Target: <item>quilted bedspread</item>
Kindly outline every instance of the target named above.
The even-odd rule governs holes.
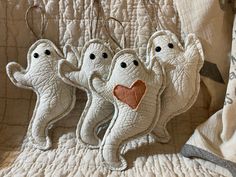
[[[92,150],[82,147],[76,139],[75,135],[75,131],[78,120],[86,102],[86,94],[77,89],[77,99],[75,107],[69,115],[55,124],[49,133],[53,140],[53,148],[47,151],[43,151],[33,148],[25,137],[27,129],[34,107],[36,99],[36,95],[31,91],[18,88],[13,85],[7,77],[5,70],[6,64],[11,61],[19,62],[22,66],[26,66],[26,55],[29,47],[35,40],[25,25],[24,15],[29,5],[38,4],[45,8],[48,22],[45,38],[53,41],[57,46],[62,48],[65,44],[69,44],[80,47],[89,39],[88,18],[90,1],[84,0],[7,0],[0,0],[0,176],[32,176],[36,177],[49,176],[76,176],[81,177],[92,176],[97,177],[114,176],[126,176],[133,177],[138,176],[153,177],[157,176],[172,177],[172,176],[205,177],[229,176],[228,171],[208,162],[193,160],[185,158],[178,153],[181,147],[190,136],[195,128],[209,117],[209,106],[214,105],[216,110],[220,106],[223,100],[218,104],[214,103],[210,103],[210,100],[219,100],[220,98],[211,98],[216,95],[223,98],[224,93],[218,94],[213,92],[209,94],[205,85],[212,81],[205,78],[204,85],[202,82],[200,94],[197,101],[193,107],[186,113],[178,117],[169,123],[168,128],[172,136],[170,143],[166,144],[161,144],[155,143],[151,136],[146,136],[128,143],[123,147],[122,152],[128,161],[128,170],[120,172],[116,171],[111,171],[101,165],[101,160],[97,150]],[[153,31],[145,8],[140,0],[113,0],[109,1],[102,1],[103,7],[106,15],[115,17],[123,22],[126,31],[127,41],[127,45],[136,49],[140,56],[144,56],[147,42]],[[158,18],[166,28],[172,31],[181,39],[192,30],[186,23],[183,18],[188,13],[181,9],[181,3],[187,5],[184,0],[173,2],[173,0],[160,0],[156,3],[158,14]],[[222,50],[226,58],[230,47],[230,35],[226,35]],[[31,21],[34,28],[38,30],[40,23],[40,16],[35,13]],[[120,39],[122,35],[122,31],[118,25],[112,24],[117,38]],[[217,0],[199,0],[198,3],[203,2],[210,6],[217,3]],[[222,70],[228,66],[224,66],[220,69],[225,80],[227,72]],[[214,5],[211,9],[212,13],[217,13],[218,6]],[[217,87],[221,92],[225,87],[223,84]],[[216,87],[212,82],[210,87]],[[196,21],[195,26],[201,22]],[[202,31],[200,27],[197,31]],[[101,38],[105,35],[100,34]],[[209,57],[215,58],[209,54]],[[199,15],[199,19],[203,18]]]

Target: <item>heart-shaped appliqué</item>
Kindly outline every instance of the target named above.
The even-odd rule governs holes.
[[[133,109],[136,109],[145,93],[146,89],[146,86],[144,82],[140,80],[137,80],[137,81],[133,83],[131,87],[129,88],[125,86],[119,85],[115,86],[114,90],[113,91],[115,97],[119,100],[128,105]]]

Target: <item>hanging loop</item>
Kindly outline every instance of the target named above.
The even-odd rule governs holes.
[[[32,5],[34,6],[30,6],[27,10],[25,15],[25,19],[27,27],[35,37],[37,39],[42,39],[44,36],[46,25],[45,16],[45,12],[42,7],[41,7],[37,5]],[[29,22],[29,15],[30,11],[31,11],[35,9],[40,10],[41,16],[41,20],[40,33],[38,36],[36,33],[30,25]]]
[[[104,26],[107,34],[112,41],[121,49],[127,48],[126,47],[126,39],[125,32],[125,28],[121,22],[117,19],[113,17],[108,17],[105,21],[105,22]],[[109,25],[109,21],[110,21],[113,20],[117,22],[122,27],[123,31],[123,48],[121,45],[118,41],[118,39],[112,35],[110,29]]]

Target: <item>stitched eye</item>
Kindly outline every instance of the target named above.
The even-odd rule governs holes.
[[[94,60],[96,58],[94,54],[92,52],[89,57],[90,57],[91,60]]]
[[[38,58],[39,56],[39,54],[37,53],[35,53],[33,54],[34,58]]]
[[[120,66],[123,68],[126,68],[127,66],[128,65],[124,62],[121,62]]]
[[[174,49],[174,45],[172,43],[168,43],[168,47],[172,49],[173,47]]]
[[[135,66],[138,66],[139,64],[137,60],[134,60],[133,63]]]
[[[155,49],[156,52],[160,52],[161,51],[161,47],[159,46],[158,45]]]
[[[52,53],[48,50],[44,50],[46,51],[44,52],[46,55],[50,55]]]
[[[108,58],[108,54],[104,52],[105,53],[102,53],[103,58]]]

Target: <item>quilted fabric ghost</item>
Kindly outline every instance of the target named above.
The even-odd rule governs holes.
[[[147,70],[134,51],[130,49],[123,49],[114,56],[108,78],[105,80],[100,77],[98,73],[92,74],[90,80],[90,87],[107,100],[113,103],[115,107],[115,111],[114,115],[102,141],[99,152],[101,155],[103,163],[111,169],[114,170],[124,170],[127,166],[127,162],[120,154],[120,150],[122,146],[125,143],[130,140],[148,133],[153,129],[157,121],[160,110],[159,102],[160,104],[160,96],[163,90],[165,77],[161,66],[157,60],[154,60],[152,68]]]
[[[193,105],[197,98],[200,87],[200,76],[199,71],[203,65],[204,59],[203,50],[200,42],[194,34],[189,34],[185,42],[185,49],[181,44],[175,35],[169,31],[164,30],[155,32],[150,38],[147,47],[147,59],[146,64],[150,65],[152,59],[158,59],[163,65],[165,69],[166,75],[166,87],[161,97],[161,112],[159,120],[153,132],[157,139],[157,141],[165,143],[169,141],[170,136],[166,128],[167,123],[174,117],[186,111]]]
[[[75,89],[72,87],[64,83],[60,78],[58,74],[58,64],[60,60],[64,58],[62,54],[58,48],[50,41],[46,39],[40,39],[33,44],[30,48],[27,55],[27,61],[28,65],[26,69],[17,63],[11,61],[6,67],[6,69],[8,76],[14,85],[20,87],[33,90],[37,95],[37,99],[35,107],[30,123],[28,130],[28,135],[29,139],[35,147],[44,150],[51,148],[51,141],[48,135],[48,129],[52,127],[53,123],[62,118],[69,113],[74,106],[75,100]],[[70,61],[75,64],[76,61]]]
[[[102,124],[111,119],[114,111],[112,104],[93,91],[89,89],[88,79],[92,71],[97,71],[103,78],[107,77],[113,56],[113,52],[102,40],[98,39],[92,39],[84,45],[82,50],[81,55],[78,59],[80,63],[78,67],[73,66],[73,65],[65,60],[61,61],[59,67],[59,73],[62,79],[67,83],[74,86],[86,91],[88,100],[81,116],[78,124],[76,133],[79,140],[86,145],[92,148],[98,147],[100,141],[97,135],[97,128]]]

